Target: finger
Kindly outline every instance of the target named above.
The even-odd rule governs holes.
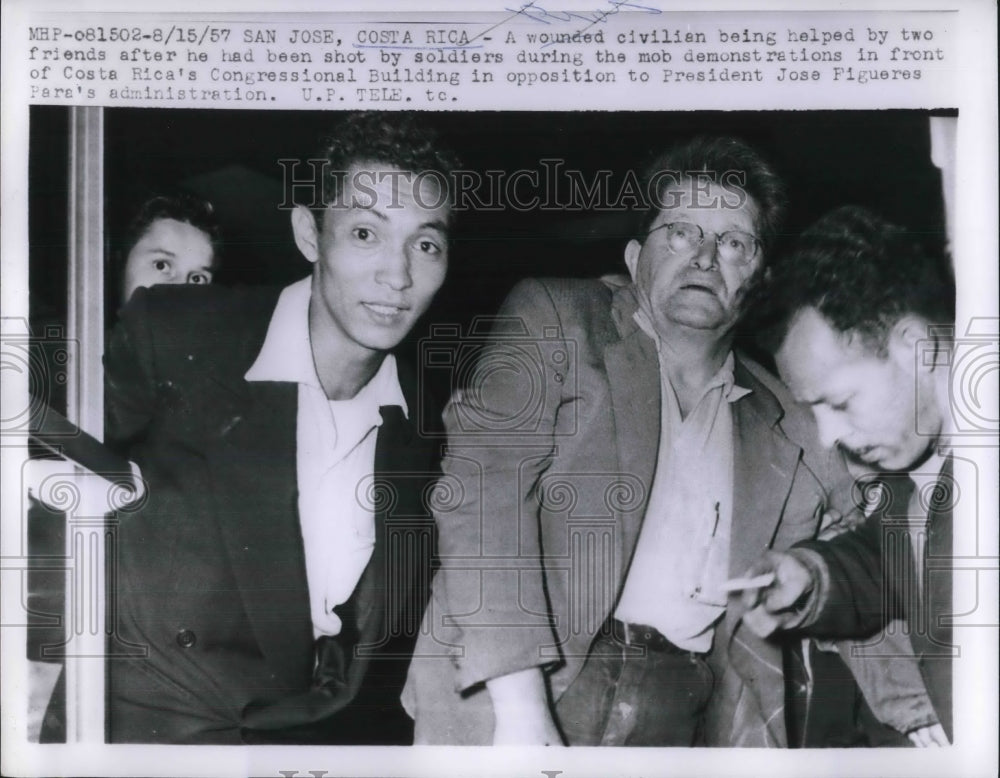
[[[911,743],[916,747],[922,747],[922,746],[916,732],[910,732],[907,736]]]
[[[772,634],[779,627],[779,621],[762,606],[758,606],[746,612],[743,616],[743,623],[753,632],[760,637],[765,638]]]
[[[927,728],[927,734],[931,742],[935,746],[949,746],[950,743],[945,732],[940,724],[936,724]]]
[[[758,557],[745,571],[744,576],[750,578],[765,574],[774,572],[776,568],[776,562],[774,558],[773,552],[765,552],[762,556]]]
[[[799,604],[811,581],[807,571],[796,561],[788,556],[777,569],[775,582],[762,590],[762,597],[767,608],[772,612],[779,612],[795,608]]]
[[[791,609],[802,595],[796,588],[787,586],[782,582],[777,582],[761,590],[761,597],[764,607],[769,611],[776,614]]]
[[[760,589],[746,589],[741,592],[740,597],[741,605],[747,610],[755,608],[761,602],[762,590]]]

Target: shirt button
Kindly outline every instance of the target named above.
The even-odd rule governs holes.
[[[192,630],[186,629],[182,629],[177,634],[176,641],[179,646],[183,648],[190,648],[194,646],[196,642],[196,635]]]

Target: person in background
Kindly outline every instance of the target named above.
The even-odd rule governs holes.
[[[910,641],[933,708],[933,720],[917,720],[908,736],[917,745],[946,745],[953,739],[952,722],[952,514],[955,491],[951,446],[950,359],[952,345],[947,326],[954,323],[954,287],[944,258],[925,250],[911,234],[864,208],[848,206],[827,214],[804,234],[796,251],[771,280],[783,317],[774,340],[778,370],[798,401],[813,410],[824,445],[840,450],[867,471],[881,471],[879,507],[859,527],[828,540],[803,542],[784,552],[770,551],[751,566],[750,574],[774,574],[773,584],[744,593],[744,624],[763,637],[782,630],[828,638],[863,638],[874,634],[893,618],[907,619]]]
[[[139,208],[126,230],[121,252],[124,259],[121,271],[121,299],[123,304],[131,298],[136,289],[162,284],[211,284],[220,259],[221,249],[220,229],[211,203],[187,192],[168,195],[162,194],[147,199]]]
[[[117,301],[108,307],[106,318],[109,328],[113,327],[120,309],[138,289],[163,284],[210,284],[219,264],[222,245],[219,226],[211,202],[186,192],[150,196],[140,206],[125,229],[118,249],[113,252],[106,288],[109,299]],[[65,737],[64,680],[60,665],[52,663],[59,675],[46,712],[41,734],[43,741],[63,741]],[[60,579],[51,583],[45,573],[35,573],[31,583],[42,582],[42,591],[32,591],[36,611],[55,614],[64,612],[64,582]],[[39,529],[37,544],[40,556],[63,554],[62,528],[39,520],[31,525]],[[32,632],[33,640],[57,645],[65,639],[60,625],[49,630],[40,627]],[[65,411],[65,385],[52,381],[59,394],[51,392],[45,401]]]

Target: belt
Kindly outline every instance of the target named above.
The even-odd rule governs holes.
[[[614,618],[608,618],[608,624],[610,633],[614,639],[627,645],[641,646],[658,653],[681,655],[705,656],[705,653],[697,652],[682,648],[673,643],[654,627],[647,625],[623,622]]]

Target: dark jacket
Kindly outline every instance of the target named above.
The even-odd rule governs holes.
[[[910,529],[908,511],[913,485],[906,475],[882,479],[886,486],[884,507],[872,514],[860,527],[826,542],[810,542],[799,544],[821,556],[828,571],[816,609],[804,628],[811,634],[834,637],[862,637],[872,634],[891,619],[904,619],[935,712],[950,741],[952,737],[952,552],[953,548],[952,517],[954,496],[953,457],[947,457],[935,488],[920,497],[927,508],[927,534],[922,574],[923,586],[919,586]]]
[[[428,483],[437,475],[434,447],[397,408],[383,408],[375,455],[376,489],[387,497],[376,501],[376,546],[370,562],[345,609],[344,632],[339,639],[314,646],[302,539],[297,508],[296,453],[297,384],[243,380],[261,348],[280,289],[242,289],[161,286],[137,292],[111,337],[106,358],[107,435],[139,463],[149,494],[140,507],[118,516],[118,547],[113,583],[112,652],[128,656],[110,660],[110,739],[115,742],[214,743],[267,742],[407,743],[409,736],[397,702],[416,631],[414,616],[425,600],[433,533],[423,499]],[[400,382],[412,416],[419,404],[413,374],[400,362]]]

